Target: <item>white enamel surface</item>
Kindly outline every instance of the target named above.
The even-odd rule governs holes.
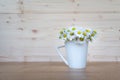
[[[76,69],[79,68],[77,69],[84,68],[86,67],[87,57],[88,47],[88,43],[86,42],[84,42],[80,44],[76,43],[71,41],[72,42],[68,42],[64,44],[66,45],[64,46],[60,46],[56,48],[58,54],[65,63],[67,65],[71,68],[74,68]],[[67,60],[64,58],[59,49],[59,48],[63,48],[64,47],[66,48]]]
[[[60,46],[56,48],[56,50],[58,54],[64,62],[67,66],[68,64],[68,62],[61,53],[59,49],[65,47],[64,45],[62,46]]]
[[[87,56],[88,47],[88,43],[86,42],[82,44],[78,44],[73,42],[67,42],[65,46],[67,54],[67,59],[69,66],[69,67],[74,68],[85,68],[86,64]]]

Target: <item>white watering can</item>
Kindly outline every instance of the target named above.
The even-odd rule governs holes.
[[[57,49],[56,49],[58,54],[62,59],[65,63],[67,65],[71,68],[79,69],[87,67],[86,66],[87,58],[88,46],[88,42],[86,41],[82,42],[84,43],[79,43],[71,41],[67,42],[66,41],[65,45],[57,47]],[[64,58],[59,49],[65,47],[67,54],[67,60]]]

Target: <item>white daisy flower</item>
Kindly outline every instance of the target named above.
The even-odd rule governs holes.
[[[70,32],[68,35],[69,39],[71,40],[75,39],[76,36],[74,32]]]
[[[59,35],[59,39],[62,39],[66,41],[74,41],[81,42],[88,41],[92,41],[97,33],[95,30],[90,29],[86,28],[86,29],[81,27],[75,26],[73,26],[69,28],[65,28],[60,31]]]
[[[75,34],[78,38],[83,37],[84,37],[84,34],[83,36],[82,31],[78,30],[75,32]]]

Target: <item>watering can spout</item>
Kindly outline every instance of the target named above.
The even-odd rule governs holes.
[[[61,45],[63,46],[56,47],[56,50],[58,54],[67,66],[68,65],[69,65],[67,60],[66,60],[62,54],[59,49],[65,47],[65,45]]]

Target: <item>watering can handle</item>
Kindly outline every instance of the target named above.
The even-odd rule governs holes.
[[[65,47],[65,45],[61,45],[63,46],[59,46],[56,48],[58,55],[59,55],[66,65],[68,65],[68,62],[67,61],[61,53],[59,49]]]

